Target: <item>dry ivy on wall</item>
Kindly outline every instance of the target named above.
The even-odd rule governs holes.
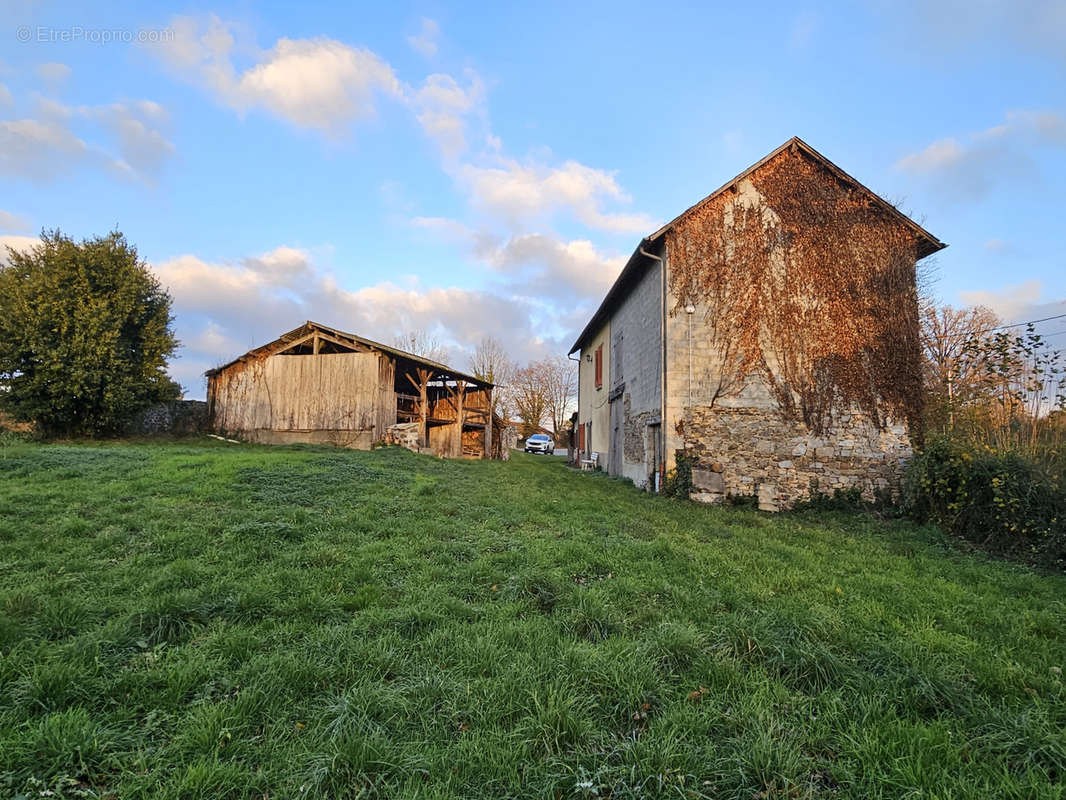
[[[787,419],[801,418],[815,434],[824,431],[834,409],[858,407],[880,426],[886,416],[907,420],[914,435],[921,431],[921,361],[915,269],[917,242],[913,232],[887,212],[868,193],[845,184],[800,152],[786,151],[749,176],[760,198],[754,202],[729,189],[677,222],[667,234],[671,289],[678,301],[674,311],[691,304],[706,306],[706,328],[720,360],[710,402],[739,392],[752,375],[762,375]]]

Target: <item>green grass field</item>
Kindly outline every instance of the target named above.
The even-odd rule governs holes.
[[[859,515],[765,515],[749,510],[707,508],[650,496],[616,480],[571,472],[558,460],[519,455],[510,463],[446,462],[393,449],[368,453],[194,442],[47,446],[17,442],[0,447],[0,797],[231,798],[407,797],[552,798],[1066,798],[1066,579],[963,553],[931,530]]]

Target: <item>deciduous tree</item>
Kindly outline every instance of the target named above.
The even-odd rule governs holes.
[[[425,329],[414,329],[393,337],[393,346],[404,351],[438,363],[446,364],[450,357],[449,348],[441,342],[438,337]]]
[[[521,423],[519,434],[523,437],[530,435],[543,424],[547,415],[548,404],[545,392],[545,384],[534,363],[517,370],[513,378],[512,387],[513,400],[516,413]]]
[[[544,359],[535,365],[542,381],[547,413],[557,437],[566,432],[577,392],[577,375],[576,364],[563,356],[555,356]]]
[[[497,340],[491,337],[484,337],[478,344],[470,360],[470,370],[477,377],[495,384],[492,403],[492,413],[506,419],[513,410],[512,394],[513,390],[511,385],[518,366],[510,357],[505,347]]]
[[[951,425],[956,409],[974,399],[982,390],[982,384],[988,381],[988,372],[977,344],[989,336],[1000,323],[999,319],[990,309],[980,306],[958,309],[948,306],[939,307],[929,306],[922,309],[921,326],[921,340],[924,357],[925,385],[930,398],[929,409]]]

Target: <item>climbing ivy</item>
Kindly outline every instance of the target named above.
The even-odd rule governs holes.
[[[749,186],[735,186],[693,209],[667,231],[674,313],[691,304],[704,308],[706,331],[718,355],[717,382],[712,386],[710,403],[740,392],[753,377],[764,379],[785,419],[802,419],[816,434],[825,430],[835,409],[859,407],[881,426],[887,417],[906,420],[917,434],[921,416],[921,360],[915,266],[919,246],[914,231],[866,191],[848,184],[805,155],[789,149],[751,173]]]

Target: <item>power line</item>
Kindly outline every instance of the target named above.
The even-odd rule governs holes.
[[[1040,319],[1023,322],[1002,325],[991,329],[992,331],[1019,327],[1060,319],[1066,318],[1066,313],[1061,314]]]

